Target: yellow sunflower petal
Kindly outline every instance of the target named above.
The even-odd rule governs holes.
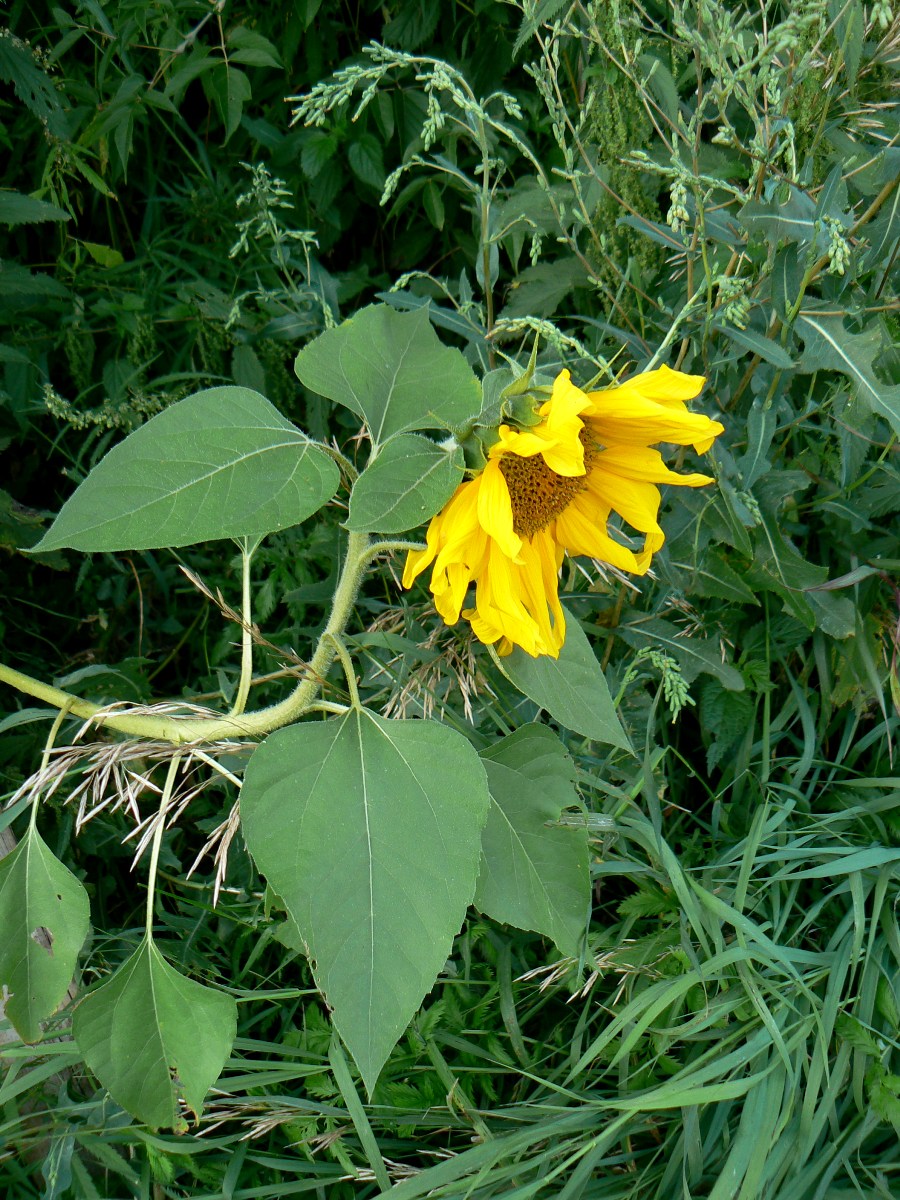
[[[580,495],[555,522],[555,537],[571,556],[582,555],[593,558],[634,574],[644,575],[649,567],[652,556],[646,550],[638,554],[616,542],[607,533],[606,524],[610,510],[603,511],[599,503],[585,495]]]
[[[688,412],[685,402],[699,393],[705,381],[701,376],[687,375],[664,366],[656,370],[634,376],[616,387],[590,393],[591,408],[584,413],[586,423],[603,445],[652,445],[659,442],[687,445],[691,444],[700,453],[707,451],[717,436],[725,430],[722,425],[702,414]]]
[[[521,646],[531,655],[539,654],[540,632],[537,622],[524,605],[524,590],[522,576],[522,567],[511,562],[496,543],[491,546],[489,567],[479,578],[476,585],[476,612],[487,627],[499,632]]]
[[[592,414],[587,417],[586,424],[599,443],[607,447],[622,446],[649,446],[661,442],[683,445],[693,445],[697,453],[703,453],[711,446],[716,437],[724,431],[724,426],[702,414],[696,414],[671,406],[667,406],[631,393],[625,396],[616,396],[615,391],[605,394],[597,403]]]
[[[666,466],[659,451],[648,447],[620,446],[598,452],[594,462],[595,469],[601,473],[652,483],[664,483],[692,487],[703,486],[714,482],[713,477],[697,473],[681,475]]]
[[[661,498],[659,490],[654,484],[606,474],[596,469],[588,476],[588,488],[607,510],[616,512],[635,529],[647,535],[646,546],[653,552],[664,544],[664,534],[657,521]]]
[[[592,407],[588,396],[572,383],[568,371],[564,371],[555,379],[550,399],[540,408],[541,423],[526,430],[517,430],[507,425],[500,425],[498,442],[491,449],[491,457],[496,458],[507,452],[528,458],[541,453],[547,466],[559,475],[571,477],[585,474],[584,451],[580,438],[584,423],[579,415]]]
[[[681,405],[699,394],[706,382],[705,377],[681,372],[664,365],[656,369],[630,377],[619,385],[619,389],[629,389],[646,398],[665,405]]]
[[[492,459],[487,464],[484,470],[475,482],[479,485],[478,492],[478,519],[482,529],[497,543],[508,557],[514,560],[518,558],[522,539],[513,531],[513,512],[508,486],[497,461]]]

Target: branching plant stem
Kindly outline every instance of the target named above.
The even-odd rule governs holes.
[[[218,717],[184,718],[143,713],[135,714],[112,712],[1,664],[0,679],[26,694],[81,718],[126,734],[166,741],[179,745],[195,742],[201,743],[231,737],[256,738],[295,721],[310,709],[317,696],[337,653],[335,643],[346,629],[362,579],[374,554],[395,547],[396,543],[372,543],[368,534],[349,532],[346,554],[327,623],[319,637],[305,676],[290,695],[277,704],[255,712]]]

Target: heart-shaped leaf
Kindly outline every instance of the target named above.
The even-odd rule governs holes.
[[[236,1005],[233,997],[184,977],[167,962],[149,937],[144,939],[137,951],[110,978],[78,1003],[73,1016],[73,1034],[87,1065],[120,1106],[153,1128],[186,1128],[177,1106],[180,1098],[199,1117],[206,1094],[220,1074],[230,1052],[236,1032]]]
[[[476,907],[495,919],[551,937],[563,955],[577,956],[585,930],[591,894],[586,823],[559,824],[562,813],[579,802],[574,786],[574,764],[556,734],[544,726],[529,723],[483,752],[492,802],[482,837],[483,856],[475,898]]]
[[[400,533],[423,524],[442,508],[463,478],[464,465],[462,449],[445,450],[427,438],[416,434],[394,437],[367,466],[353,486],[347,527],[352,530],[386,533]]]
[[[480,854],[480,832],[490,804],[484,768],[470,742],[450,728],[433,721],[387,720],[363,710],[353,710],[338,720],[307,722],[277,731],[258,747],[248,765],[241,794],[241,819],[247,846],[272,889],[282,898],[306,946],[318,984],[332,1010],[333,1023],[355,1059],[370,1095],[382,1066],[444,965],[474,892]]]
[[[87,552],[175,547],[224,538],[255,538],[300,523],[327,502],[338,488],[339,470],[330,457],[279,413],[262,395],[244,387],[230,386],[204,390],[175,403],[129,435],[100,461],[63,507],[49,531],[32,550],[42,552],[67,547]]]
[[[557,660],[544,656],[533,658],[518,647],[509,655],[497,660],[502,671],[518,689],[548,712],[556,720],[573,731],[629,751],[631,746],[616,712],[603,671],[580,624],[567,612],[566,617],[566,638]]]
[[[374,444],[381,444],[397,433],[418,429],[456,428],[480,412],[482,388],[461,352],[442,345],[431,326],[426,307],[410,313],[401,313],[384,304],[376,304],[363,309],[335,329],[326,331],[300,351],[294,365],[300,382],[315,392],[344,405],[365,420]]]
[[[72,979],[78,955],[89,929],[89,902],[87,892],[75,875],[53,855],[37,831],[30,827],[17,847],[0,862],[0,989],[6,988],[10,994],[5,1006],[6,1014],[24,1041],[35,1042],[41,1038],[40,1021],[50,1016],[60,1004]]]

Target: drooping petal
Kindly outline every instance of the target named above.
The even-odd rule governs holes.
[[[607,532],[608,510],[604,510],[590,494],[586,493],[578,497],[555,522],[555,537],[570,556],[584,555],[637,575],[644,575],[649,568],[652,554],[646,550],[636,553],[612,539]]]
[[[653,484],[613,475],[608,475],[599,469],[591,472],[588,478],[588,488],[606,509],[617,513],[634,528],[647,535],[646,547],[652,551],[659,549],[665,540],[657,519],[661,499],[659,489]]]
[[[703,486],[714,482],[713,477],[697,473],[681,475],[667,467],[659,451],[648,447],[618,446],[600,451],[596,456],[593,465],[597,472],[650,483],[662,483],[694,487]]]
[[[682,405],[688,400],[693,399],[699,394],[706,382],[705,376],[691,375],[663,365],[657,369],[632,376],[619,384],[617,388],[607,390],[632,390],[646,398],[665,405]],[[592,397],[603,393],[591,393]]]
[[[696,396],[705,381],[703,377],[687,375],[662,366],[657,370],[632,377],[616,387],[590,393],[591,408],[585,411],[586,422],[603,446],[632,445],[648,446],[661,442],[693,446],[700,453],[707,451],[717,436],[724,431],[724,425],[702,414],[688,412],[685,401]]]
[[[497,461],[493,459],[488,461],[477,481],[479,485],[478,498],[478,520],[483,530],[496,541],[506,555],[513,560],[518,558],[522,540],[513,530],[513,512],[508,486]]]

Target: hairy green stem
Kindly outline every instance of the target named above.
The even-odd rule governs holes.
[[[329,637],[333,644],[345,675],[351,704],[354,709],[360,709],[361,705],[353,663],[348,651],[341,638],[332,634]]]
[[[111,713],[100,707],[0,664],[0,682],[6,682],[20,691],[60,709],[65,708],[74,715],[126,734],[170,742],[176,745],[222,739],[259,737],[296,720],[311,707],[335,657],[334,637],[340,637],[348,623],[360,584],[371,557],[372,546],[368,534],[350,532],[346,555],[327,623],[320,636],[304,677],[291,694],[279,703],[258,711],[234,716],[187,718],[143,714]]]

